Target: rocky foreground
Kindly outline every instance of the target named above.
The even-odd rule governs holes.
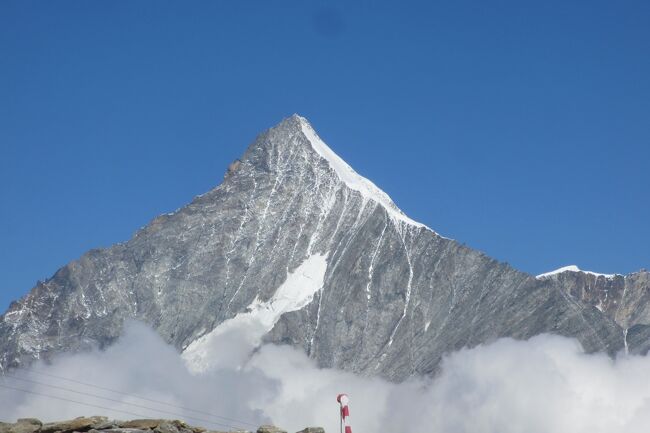
[[[110,420],[106,417],[94,416],[92,417],[82,417],[71,420],[47,423],[46,424],[35,418],[18,419],[16,423],[8,423],[0,422],[0,433],[132,433],[227,433],[222,430],[218,431],[189,425],[182,421],[176,420],[152,419],[140,419],[127,421]],[[287,431],[271,425],[264,425],[257,428],[256,433],[287,433]],[[324,429],[319,427],[308,427],[296,433],[325,433]],[[231,430],[227,432],[252,433],[246,430]]]

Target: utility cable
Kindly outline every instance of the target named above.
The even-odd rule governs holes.
[[[241,427],[215,421],[203,419],[149,407],[100,396],[53,385],[43,383],[27,379],[19,378],[6,374],[3,376],[19,380],[70,392],[81,395],[95,398],[117,403],[136,407],[160,413],[188,419],[192,419],[203,423],[216,425],[224,427],[237,429]],[[4,384],[0,384],[1,387],[11,389],[22,392],[56,399],[64,401],[101,409],[125,413],[143,418],[148,418],[144,415],[119,409],[109,408],[102,406],[85,403],[65,398],[14,387]]]
[[[130,397],[182,410],[209,416],[222,420],[250,426],[257,427],[257,424],[237,419],[222,416],[207,412],[173,404],[133,394],[129,394],[122,391],[117,390],[61,376],[56,375],[33,370],[28,370],[26,372],[66,381],[77,384]],[[17,377],[6,372],[3,376],[52,387],[86,395],[80,391],[76,391],[27,379]],[[105,397],[98,397],[112,401],[118,401]],[[150,407],[141,406],[142,408],[151,409]],[[194,419],[202,421],[199,417]],[[160,411],[163,412],[173,414],[165,411]],[[91,396],[97,397],[95,394]]]

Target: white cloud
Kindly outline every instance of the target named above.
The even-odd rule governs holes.
[[[270,420],[292,432],[311,424],[322,426],[330,433],[338,432],[338,407],[334,397],[341,392],[349,393],[353,432],[387,431],[398,433],[538,433],[588,433],[645,432],[650,422],[650,358],[624,355],[614,361],[604,355],[586,355],[574,340],[553,336],[540,336],[527,341],[501,340],[489,345],[459,351],[445,358],[440,374],[434,379],[416,378],[401,384],[393,384],[377,378],[365,378],[333,369],[319,369],[301,352],[292,348],[267,345],[252,353],[242,368],[224,368],[195,376],[190,373],[177,352],[166,344],[152,331],[139,324],[130,324],[124,337],[106,351],[60,356],[50,366],[38,365],[37,370],[52,375],[64,376],[185,407],[259,424]],[[30,379],[111,397],[132,405],[126,406],[69,393],[32,383],[22,383],[9,378],[0,383],[98,405],[132,411],[148,417],[186,418],[189,423],[217,429],[221,427],[188,417],[227,423],[198,413],[108,393],[97,389],[59,381],[49,376],[29,375]],[[0,388],[0,419],[11,420],[20,417],[38,417],[49,420],[106,412],[74,404]],[[210,351],[215,356],[239,351],[237,339],[219,339],[220,350]],[[136,407],[132,404],[173,411],[177,416]],[[135,418],[118,412],[109,415],[119,418]]]
[[[7,377],[0,384],[29,390],[36,393],[52,395],[93,405],[122,410],[153,418],[187,418],[188,423],[218,429],[231,422],[171,406],[179,406],[257,423],[267,420],[260,411],[248,408],[245,402],[266,392],[275,393],[279,384],[269,379],[261,372],[251,369],[244,372],[232,369],[213,371],[197,377],[190,373],[176,350],[167,344],[153,331],[142,324],[133,322],[127,325],[124,336],[106,350],[59,356],[49,366],[39,363],[32,370],[40,374],[31,374],[24,372],[9,374],[40,382],[76,390],[80,392],[104,396],[125,403],[121,404]],[[23,417],[36,417],[46,420],[65,419],[92,414],[105,415],[118,419],[131,419],[139,417],[118,411],[109,411],[26,393],[0,388],[0,420],[11,420]],[[52,375],[70,378],[102,387],[122,391],[126,396],[57,379]],[[170,405],[162,405],[127,396],[137,395],[164,402]],[[216,424],[208,424],[199,420],[213,420]],[[140,406],[162,410],[163,412],[146,409]]]

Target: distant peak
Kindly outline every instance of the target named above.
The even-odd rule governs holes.
[[[582,270],[576,265],[571,265],[562,267],[553,271],[541,274],[536,276],[537,279],[542,279],[554,276],[555,275],[567,272],[580,273],[591,275],[598,277],[604,277],[609,279],[614,278],[617,274],[605,274]]]

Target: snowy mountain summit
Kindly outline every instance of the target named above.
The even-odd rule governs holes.
[[[306,119],[295,114],[294,117],[300,123],[301,131],[307,139],[312,147],[322,158],[326,160],[342,182],[351,189],[359,192],[365,198],[383,206],[391,218],[404,222],[417,227],[424,227],[424,225],[414,221],[407,217],[394,203],[390,197],[373,183],[367,179],[359,175],[343,160],[330,149],[320,138]]]
[[[167,341],[175,346],[197,372],[219,367],[211,363],[211,350],[218,350],[220,339],[235,336],[251,348],[264,342],[290,344],[303,350],[321,366],[339,368],[398,381],[415,374],[433,374],[445,353],[507,336],[524,339],[544,332],[576,337],[588,351],[647,351],[645,330],[630,340],[629,324],[614,320],[610,314],[576,293],[577,281],[560,277],[534,278],[443,236],[405,216],[385,193],[346,164],[319,137],[305,118],[295,115],[259,135],[237,162],[231,165],[222,183],[172,214],[158,216],[126,242],[101,250],[93,250],[62,268],[10,307],[0,321],[0,368],[17,367],[56,353],[109,345],[120,335],[124,321],[133,318],[149,323]],[[639,287],[649,287],[647,273],[639,273]],[[643,326],[650,323],[640,312],[633,323]],[[645,298],[629,301],[643,312]]]

